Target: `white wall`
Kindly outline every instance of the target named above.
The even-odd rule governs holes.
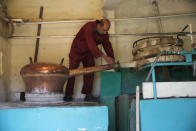
[[[7,24],[1,19],[0,20],[0,102],[5,101],[6,101],[7,95],[7,90],[9,78],[8,74],[9,70],[10,52],[10,48],[8,47],[10,47],[6,38],[1,37],[4,36],[8,35],[8,28],[4,26]],[[0,16],[4,17],[6,16],[3,10],[4,10],[5,6],[4,8],[4,2],[3,5],[1,1],[0,10]]]
[[[45,20],[51,20],[70,19],[88,19],[101,18],[102,16],[102,12],[101,8],[103,3],[103,0],[57,0],[59,1],[51,0],[7,0],[8,6],[8,12],[12,17],[17,18],[21,18],[29,20],[37,20],[39,17],[39,12],[40,6],[44,6],[44,16],[43,16]]]
[[[5,87],[5,83],[3,77],[3,76],[0,72],[0,101],[5,101],[5,96],[6,98],[5,94],[6,95]],[[1,36],[0,38],[0,53],[4,52],[3,51],[3,49],[5,45],[5,41]],[[0,62],[0,64],[0,69],[2,65]],[[0,61],[1,61],[2,58],[0,58]]]
[[[123,18],[140,17],[151,16],[155,16],[155,13],[153,9],[152,2],[154,0],[121,0],[120,4],[117,9],[116,7],[115,13],[115,17],[118,18]],[[156,20],[149,19],[151,20],[135,20],[119,22],[116,22],[116,33],[159,33],[159,26]],[[196,1],[194,0],[157,0],[160,12],[160,15],[169,15],[185,13],[189,13],[196,12]],[[181,31],[184,27],[184,26],[188,24],[192,24],[193,26],[193,31],[196,31],[196,16],[185,16],[183,17],[177,17],[173,18],[161,19],[162,24],[163,28],[163,32],[176,32]],[[117,38],[118,52],[118,59],[122,62],[127,62],[131,60],[132,58],[131,51],[133,42],[142,37],[135,37],[131,36],[129,37],[125,36],[127,37],[121,37]],[[186,41],[186,45],[189,44],[189,41]],[[186,48],[190,49],[190,45],[189,47],[186,47]]]
[[[0,35],[0,53],[2,53],[3,57],[0,57],[0,68],[2,68],[2,71],[0,71],[0,102],[5,101],[6,101],[7,95],[7,85],[8,87],[7,83],[9,78],[8,79],[9,63],[9,52],[10,52],[8,43],[6,39],[1,37]]]

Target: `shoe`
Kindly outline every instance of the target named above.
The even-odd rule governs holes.
[[[64,101],[65,101],[69,102],[73,100],[72,97],[72,96],[67,95],[64,97]]]
[[[90,94],[86,94],[86,96],[84,100],[85,101],[93,102],[97,102],[98,100],[99,99]]]

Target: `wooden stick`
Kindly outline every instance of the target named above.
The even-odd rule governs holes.
[[[118,67],[118,64],[108,64],[106,65],[102,65],[90,67],[85,68],[71,69],[69,72],[69,77],[73,77],[79,75],[87,74],[97,72],[106,70],[113,69]]]
[[[35,54],[34,58],[34,62],[37,62],[38,57],[39,45],[40,38],[37,38],[36,41]],[[40,7],[40,12],[39,16],[40,22],[43,18],[43,6]],[[38,24],[38,27],[37,36],[40,36],[41,30],[41,24]]]

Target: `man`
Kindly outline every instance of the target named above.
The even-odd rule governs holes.
[[[100,57],[104,58],[107,63],[112,64],[114,63],[114,55],[112,47],[110,42],[109,39],[108,31],[110,27],[110,21],[107,19],[103,19],[95,21],[86,23],[80,30],[73,41],[70,52],[69,57],[69,69],[77,69],[81,61],[83,63],[83,67],[88,67],[95,66],[94,58],[96,58]],[[94,100],[94,98],[91,94],[93,85],[94,74],[92,73],[93,74],[88,74],[84,75],[84,83],[82,91],[83,94],[86,94],[85,101],[89,101]],[[66,88],[66,92],[65,101],[72,101],[73,90],[74,88],[75,78],[70,78],[68,81]],[[107,55],[106,55],[96,46],[100,44],[102,44],[103,47]]]

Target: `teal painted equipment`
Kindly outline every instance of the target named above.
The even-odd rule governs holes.
[[[161,99],[141,100],[140,103],[140,123],[141,131],[195,131],[196,129],[196,123],[195,125],[196,117],[196,98],[177,98],[173,99]]]
[[[157,99],[156,80],[157,77],[155,71],[155,67],[166,66],[179,66],[183,67],[187,66],[191,66],[195,68],[195,64],[192,60],[192,56],[196,54],[196,53],[193,48],[192,51],[181,51],[177,53],[180,55],[185,55],[185,62],[181,62],[161,63],[157,63],[155,62],[145,66],[142,68],[145,69],[151,67],[152,74],[153,90],[154,99],[142,99],[140,102],[140,125],[141,131],[195,131],[196,129],[196,125],[194,124],[196,120],[195,115],[196,117],[196,98],[173,98],[161,99]],[[177,77],[184,77],[184,75],[182,71]],[[167,54],[172,54],[173,52],[168,51]],[[189,77],[189,81],[193,80]]]
[[[58,105],[60,106],[49,106],[45,107],[21,106],[23,107],[17,106],[7,108],[7,106],[3,107],[1,103],[0,116],[0,131],[84,131],[82,130],[89,131],[108,131],[108,108],[105,106],[88,106],[88,104],[84,105],[74,106]]]
[[[194,64],[194,62],[192,60],[192,55],[196,55],[196,52],[194,51],[187,51],[183,50],[185,51],[181,51],[177,54],[184,55],[185,55],[186,61],[184,62],[179,62],[163,63],[152,63],[148,65],[142,67],[145,68],[151,67],[152,73],[153,90],[154,95],[154,99],[157,99],[156,83],[155,67],[160,66],[193,66]],[[172,54],[172,52],[170,51],[166,52],[169,54]]]
[[[149,71],[149,67],[153,66],[150,64],[143,67],[143,70],[137,72],[129,69],[120,69],[120,72],[102,72],[101,75],[101,100],[104,104],[108,106],[109,110],[109,131],[115,131],[117,126],[120,123],[116,123],[115,119],[116,117],[116,111],[115,106],[116,108],[115,101],[115,97],[124,94],[135,94],[135,89],[136,85],[139,85],[142,89],[142,82],[144,82],[147,75]],[[192,81],[195,79],[192,75],[192,67],[189,67],[194,64],[192,63],[194,62],[173,62],[169,63],[156,63],[156,71],[159,75],[155,75],[155,71],[154,69],[154,74],[152,74],[154,77],[154,83],[157,81],[163,81],[162,75],[163,73],[161,68],[158,67],[165,66],[179,66],[174,70],[169,68],[170,75],[171,77],[171,81]],[[186,53],[189,54],[193,54],[196,52],[186,52],[184,51],[180,53],[184,54]],[[121,107],[121,111],[125,108],[124,110],[129,110],[125,106]],[[134,114],[127,114],[127,116],[134,116]],[[184,65],[188,66],[187,68],[179,65]],[[125,128],[125,127],[120,126],[119,128]],[[124,103],[121,100],[120,103]],[[131,125],[132,127],[136,125]],[[122,113],[123,112],[120,112],[121,115]],[[122,116],[118,116],[121,117],[122,119]]]
[[[102,103],[108,107],[109,115],[109,131],[116,131],[116,117],[115,100],[116,96],[118,96],[122,93],[120,92],[121,86],[121,73],[119,72],[101,72],[101,89],[100,98]]]
[[[157,99],[156,88],[156,81],[164,81],[162,76],[163,72],[160,67],[165,66],[169,68],[170,77],[171,82],[180,81],[191,81],[195,80],[192,74],[192,65],[194,64],[192,60],[192,55],[196,55],[196,53],[192,48],[192,51],[181,51],[177,53],[180,55],[185,55],[187,61],[183,62],[157,63],[155,64],[156,72],[154,66],[152,72],[152,79],[148,79],[153,81],[154,99],[148,100],[141,100],[140,104],[141,108],[140,110],[141,116],[141,131],[174,131],[178,130],[179,131],[187,131],[187,127],[191,127],[191,129],[196,130],[194,125],[195,119],[192,117],[196,115],[195,114],[196,102],[195,98],[187,98],[181,99],[177,98],[169,99]],[[139,85],[142,89],[142,82],[144,82],[150,67],[152,67],[153,63],[142,67],[144,69],[137,72],[127,69],[120,69],[120,72],[105,72],[101,73],[101,93],[105,94],[105,95],[101,97],[102,102],[106,104],[109,108],[110,116],[109,123],[110,121],[110,127],[109,131],[116,131],[116,129],[123,129],[123,131],[130,131],[130,126],[135,127],[134,120],[135,112],[129,112],[130,106],[127,106],[128,102],[128,95],[120,98],[118,103],[119,113],[123,116],[118,116],[117,123],[115,123],[113,119],[116,115],[114,102],[117,95],[124,94],[135,94],[136,85]],[[132,125],[127,122],[131,119],[133,120]],[[168,51],[167,54],[172,54],[173,52]],[[179,113],[183,113],[180,117],[176,116],[181,114]],[[174,126],[176,122],[176,117],[178,124]],[[113,92],[118,92],[117,94],[113,94]],[[188,115],[186,118],[186,110]],[[184,31],[188,26],[182,30]],[[124,118],[124,124],[122,121]],[[132,129],[133,131],[136,129],[132,128]],[[108,93],[106,95],[105,91]],[[134,110],[136,108],[131,108]],[[112,95],[111,97],[110,92]],[[167,124],[164,126],[162,125]],[[184,33],[181,34],[184,35]],[[115,74],[114,78],[113,76]],[[159,113],[159,115],[156,114]]]

